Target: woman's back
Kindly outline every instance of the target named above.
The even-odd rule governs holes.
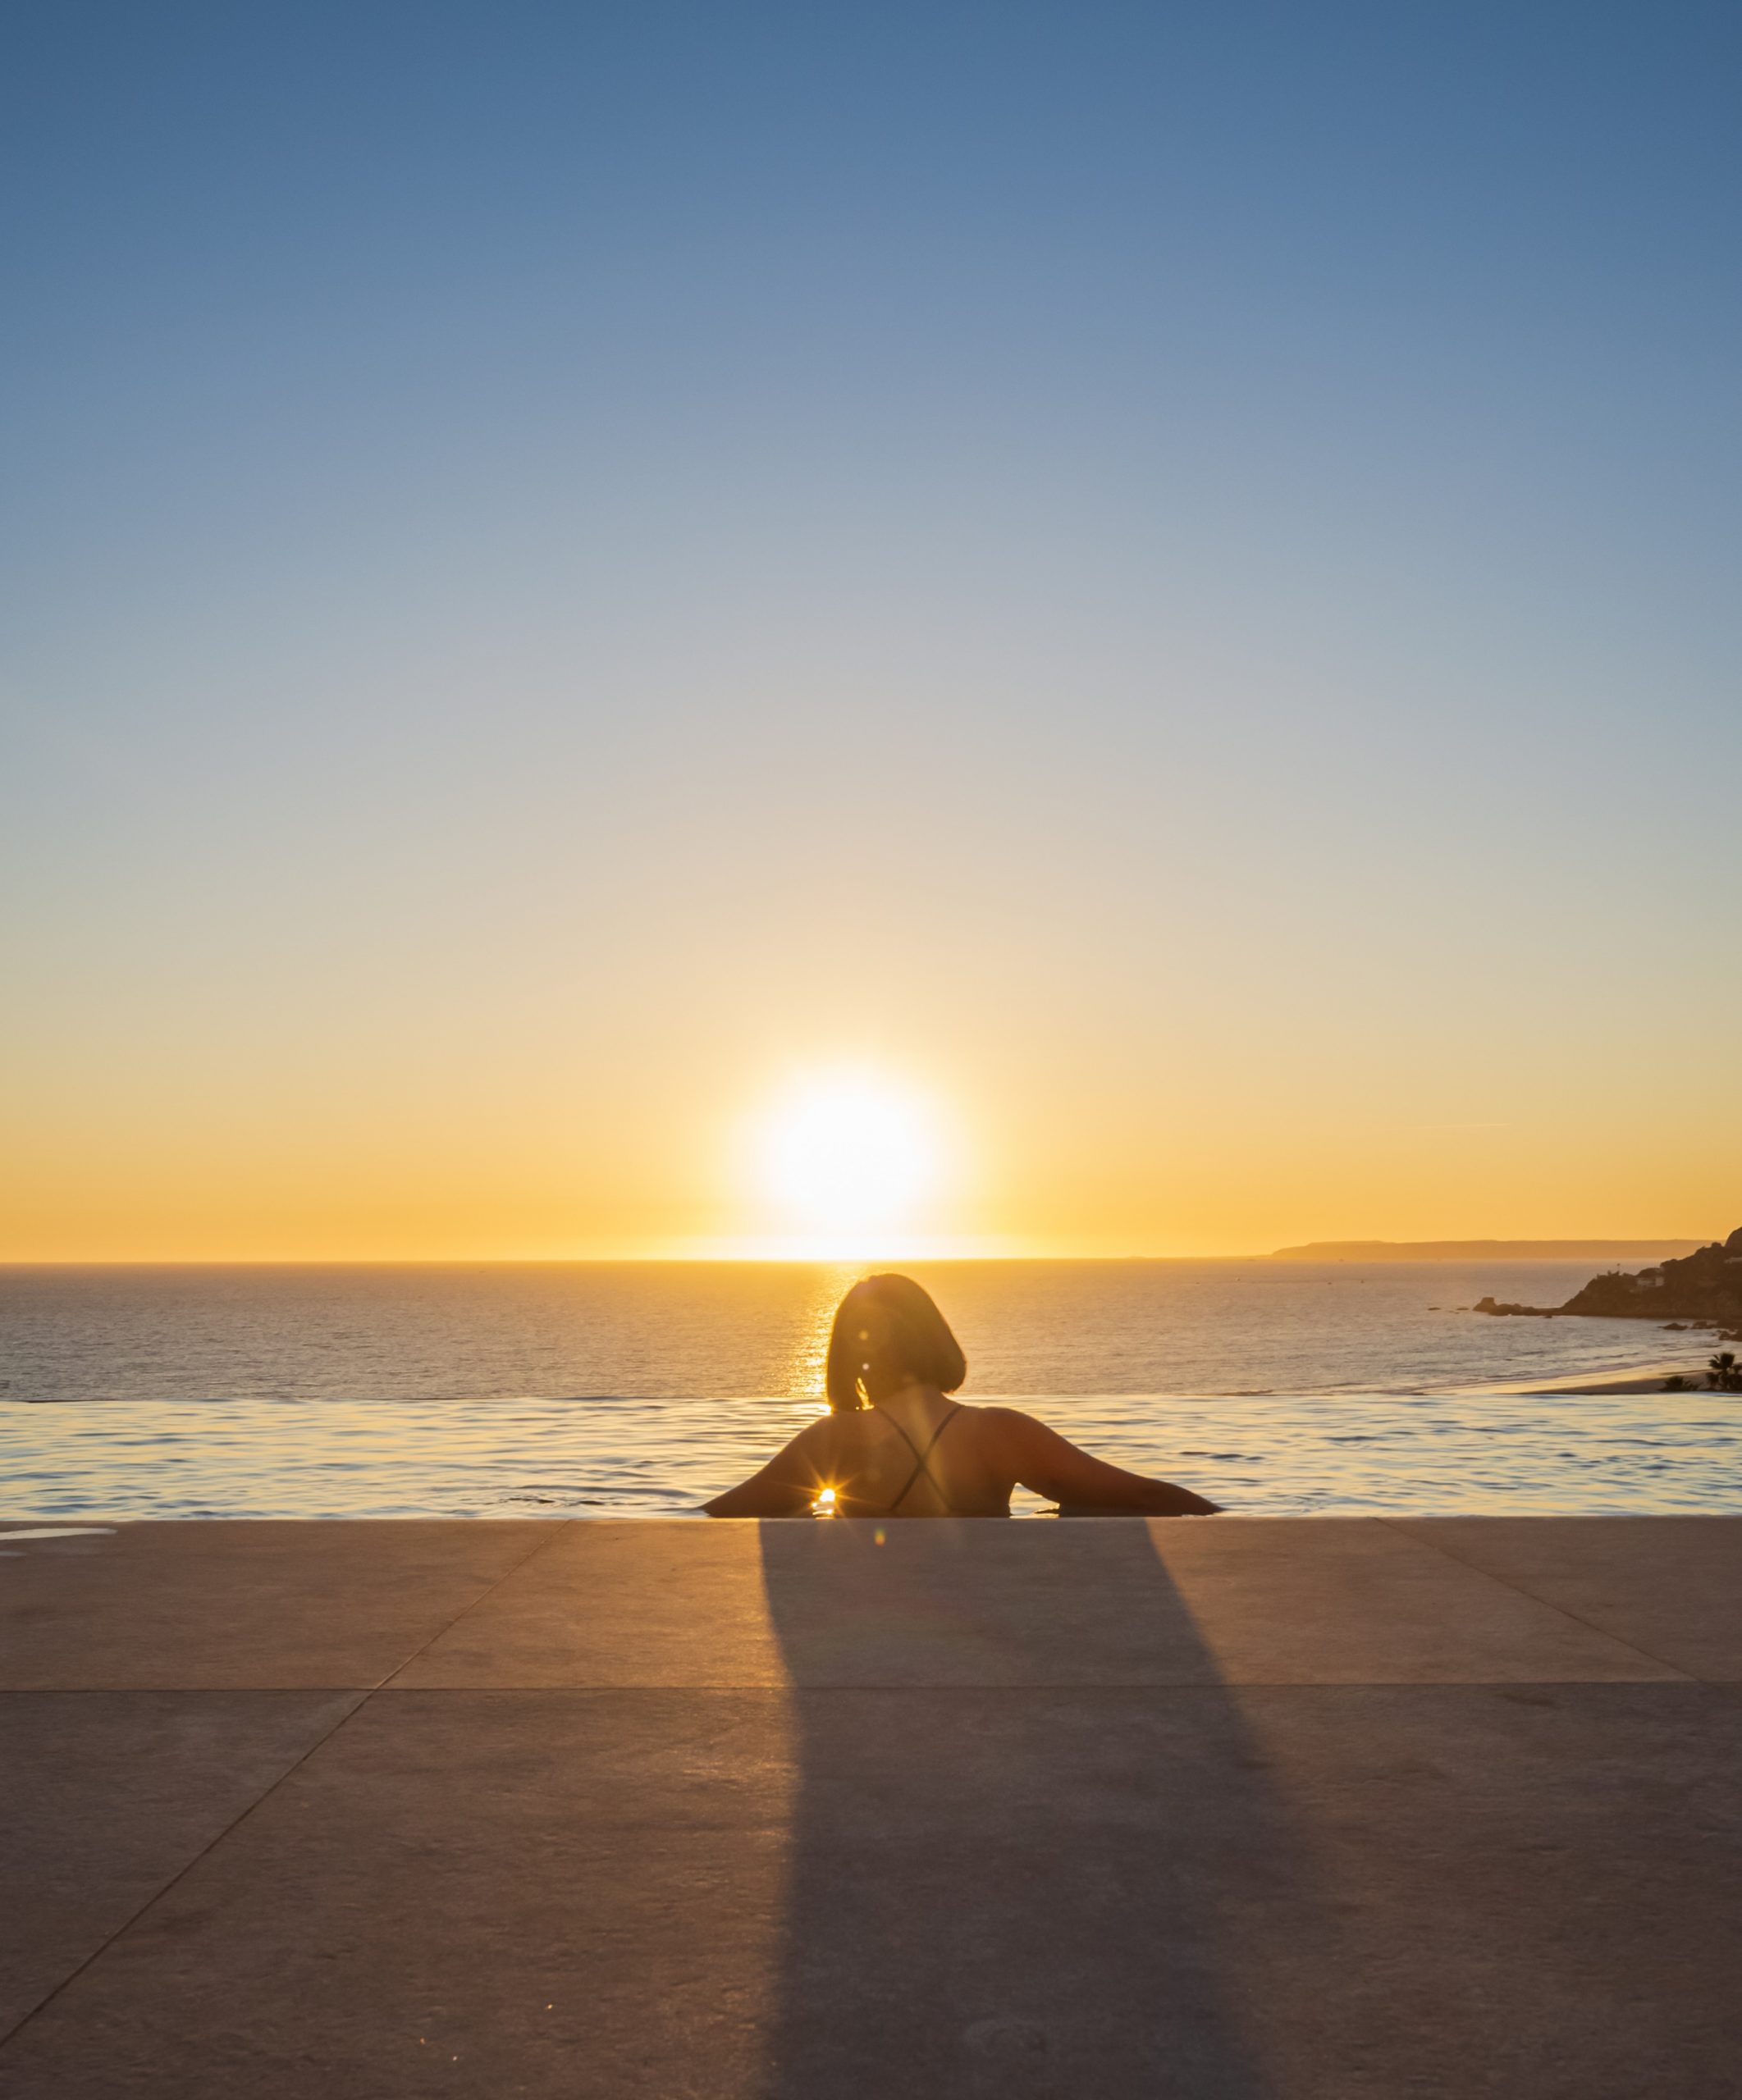
[[[831,1505],[841,1515],[889,1517],[982,1516],[1008,1515],[1013,1479],[999,1464],[983,1419],[985,1410],[950,1399],[932,1389],[911,1387],[873,1406],[849,1413],[833,1413],[819,1425],[821,1468],[834,1491]]]
[[[812,1424],[753,1477],[705,1505],[716,1517],[819,1514],[877,1519],[1008,1517],[1011,1490],[1020,1483],[1069,1513],[1210,1514],[1215,1506],[1184,1488],[1132,1474],[1085,1453],[1038,1420],[1017,1409],[956,1403],[933,1388],[913,1385],[864,1408],[833,1412]]]

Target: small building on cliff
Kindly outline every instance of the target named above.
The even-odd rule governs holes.
[[[1598,1317],[1670,1318],[1728,1326],[1742,1324],[1742,1227],[1723,1240],[1635,1273],[1612,1271],[1594,1277],[1560,1308],[1564,1313]]]

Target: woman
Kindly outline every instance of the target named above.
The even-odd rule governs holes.
[[[730,1518],[789,1517],[822,1513],[857,1517],[1007,1517],[1012,1488],[1019,1482],[1072,1514],[1211,1514],[1218,1506],[1179,1486],[1134,1474],[1091,1457],[1032,1417],[1011,1408],[973,1406],[947,1399],[966,1380],[967,1360],[931,1297],[915,1282],[899,1275],[879,1275],[854,1285],[836,1311],[825,1374],[830,1413],[804,1430],[752,1477],[704,1505],[707,1514]]]

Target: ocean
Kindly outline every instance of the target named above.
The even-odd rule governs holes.
[[[64,1521],[211,1517],[680,1514],[751,1469],[816,1411],[830,1314],[857,1269],[796,1263],[0,1269],[0,1516]],[[916,1263],[963,1342],[971,1367],[964,1397],[1022,1404],[1104,1457],[1177,1480],[1246,1513],[1722,1510],[1742,1507],[1742,1397],[1715,1394],[1534,1395],[1502,1390],[1703,1358],[1707,1340],[1634,1322],[1494,1320],[1468,1311],[1479,1296],[1554,1305],[1587,1279],[1589,1263],[1130,1262]]]

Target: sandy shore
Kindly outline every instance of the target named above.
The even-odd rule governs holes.
[[[1520,1381],[1480,1389],[1500,1395],[1549,1395],[1571,1394],[1599,1395],[1658,1393],[1667,1378],[1679,1374],[1696,1386],[1704,1388],[1708,1359],[1717,1344],[1714,1342],[1696,1358],[1683,1355],[1667,1359],[1657,1366],[1607,1373],[1585,1374],[1555,1380]]]

